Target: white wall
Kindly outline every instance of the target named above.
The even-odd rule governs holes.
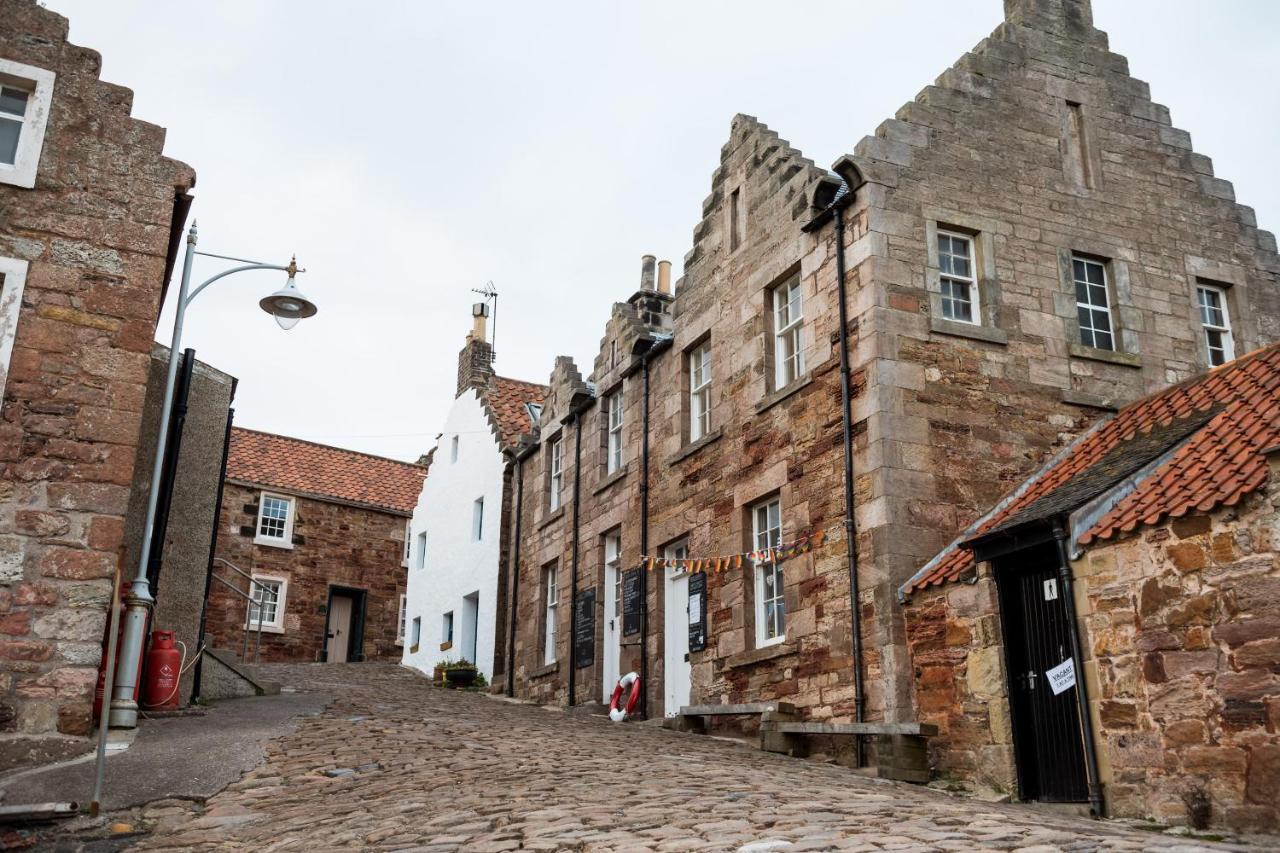
[[[463,633],[468,630],[464,597],[478,591],[476,665],[491,682],[493,669],[504,460],[476,391],[472,388],[456,398],[451,407],[411,523],[412,548],[408,572],[406,626],[403,662],[429,673],[437,662],[458,660],[462,655]],[[440,648],[443,613],[454,612],[454,647],[444,652]],[[484,497],[482,540],[473,539],[473,515],[475,499]],[[422,617],[421,637],[417,653],[411,651],[413,618]],[[425,566],[421,568],[420,533],[427,533]],[[459,437],[457,462],[450,461],[453,436]]]

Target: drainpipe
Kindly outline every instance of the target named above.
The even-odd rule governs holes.
[[[580,475],[581,465],[581,410],[575,410],[572,414],[575,426],[574,470],[572,530],[571,591],[568,693],[567,704],[571,706],[575,705],[576,671],[577,667],[576,646],[573,635],[576,616],[579,570]]]
[[[1073,590],[1073,580],[1068,553],[1066,526],[1060,517],[1053,520],[1053,534],[1057,547],[1059,562],[1059,579],[1070,629],[1068,633],[1073,664],[1076,675],[1076,688],[1075,693],[1084,741],[1089,802],[1092,816],[1100,818],[1105,816],[1105,807],[1099,775],[1095,739],[1087,689],[1087,682],[1080,647],[1079,630]]]
[[[191,704],[199,704],[201,698],[203,652],[207,622],[208,603],[214,571],[218,534],[220,526],[230,442],[235,413],[233,408],[228,408],[221,464],[214,513],[208,563],[206,574],[204,595],[202,599],[197,646],[197,657],[194,665]],[[235,383],[233,380],[232,394],[234,398]]]
[[[182,440],[184,432],[195,361],[194,349],[185,349],[182,354],[168,430],[169,440],[166,446],[158,499],[156,520],[153,532],[147,570],[147,574],[153,596],[158,596],[159,579],[173,495],[176,484]],[[169,359],[177,357],[176,353],[170,352]]]
[[[514,697],[515,637],[517,626],[517,614],[519,586],[519,556],[521,533],[523,489],[523,456],[515,455],[514,462],[516,482],[514,535],[509,558],[509,570],[511,574],[508,614],[509,627],[507,641],[506,684],[506,696]]]
[[[641,501],[640,538],[640,557],[647,556],[649,548],[649,466],[650,378],[650,358],[653,353],[653,346],[643,352],[641,356],[642,382],[642,428],[640,497]],[[643,719],[648,719],[647,711],[649,687],[648,658],[648,569],[641,566],[641,612],[640,667],[641,686],[639,716]]]

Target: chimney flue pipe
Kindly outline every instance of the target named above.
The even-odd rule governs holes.
[[[655,282],[655,256],[647,254],[642,257],[641,290],[653,290]]]
[[[667,260],[658,261],[657,270],[657,291],[666,295],[671,293],[671,262]]]

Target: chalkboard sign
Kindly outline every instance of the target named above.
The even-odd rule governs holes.
[[[579,592],[577,599],[573,623],[573,641],[575,650],[576,668],[590,667],[594,664],[595,632],[596,590],[592,588]]]
[[[707,602],[707,577],[705,572],[696,572],[690,575],[688,583],[688,648],[690,652],[697,652],[702,651],[706,648]]]
[[[642,568],[636,568],[623,573],[623,635],[628,636],[639,633],[641,629],[641,619],[643,603],[642,598]]]

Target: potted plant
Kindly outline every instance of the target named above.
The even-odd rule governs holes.
[[[477,679],[480,673],[474,664],[465,660],[444,664],[444,684],[451,688],[463,688],[471,686]]]
[[[448,664],[449,663],[443,660],[438,662],[434,665],[432,678],[433,684],[444,684],[444,675],[445,669]]]

